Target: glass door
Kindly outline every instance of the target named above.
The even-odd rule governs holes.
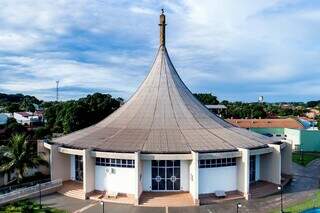
[[[75,155],[75,179],[78,181],[83,181],[83,160],[82,156]]]
[[[250,156],[250,168],[249,172],[250,174],[249,173],[250,177],[250,183],[255,182],[256,176],[256,157],[257,156],[254,155]]]
[[[162,160],[158,161],[154,160],[152,162],[152,190],[157,191],[169,191],[180,190],[180,161],[178,160],[173,161],[171,160]]]

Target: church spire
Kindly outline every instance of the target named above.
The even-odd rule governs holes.
[[[166,25],[165,20],[164,9],[161,9],[160,22],[159,27],[160,25],[160,46],[165,46],[165,27]]]

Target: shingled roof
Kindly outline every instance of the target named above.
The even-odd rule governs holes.
[[[160,45],[156,57],[150,72],[144,81],[134,94],[125,104],[112,114],[97,124],[53,140],[53,142],[67,147],[78,148],[90,148],[95,150],[115,152],[133,152],[140,151],[143,153],[190,153],[191,151],[202,152],[216,152],[237,150],[237,148],[250,148],[263,147],[270,143],[276,142],[271,138],[236,127],[220,118],[211,112],[197,100],[183,82],[176,71],[169,57],[165,44],[164,36],[165,18],[162,13],[160,26],[161,28]]]

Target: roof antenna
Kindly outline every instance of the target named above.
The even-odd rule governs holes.
[[[160,46],[165,46],[165,27],[166,25],[165,20],[164,9],[161,9],[160,22],[159,27],[160,25]]]

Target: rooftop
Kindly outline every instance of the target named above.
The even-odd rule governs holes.
[[[284,119],[227,119],[228,122],[238,127],[245,128],[285,128],[302,129],[304,128],[303,124],[296,119],[292,118],[286,118]]]
[[[68,147],[75,148],[90,148],[100,151],[123,152],[133,152],[140,151],[143,153],[190,153],[191,151],[204,152],[216,152],[236,150],[239,148],[254,148],[267,146],[267,144],[275,142],[274,139],[236,127],[225,121],[212,113],[196,99],[180,78],[171,61],[165,46],[165,17],[162,13],[160,16],[160,46],[148,76],[129,100],[115,112],[97,124],[56,139],[52,142]]]

